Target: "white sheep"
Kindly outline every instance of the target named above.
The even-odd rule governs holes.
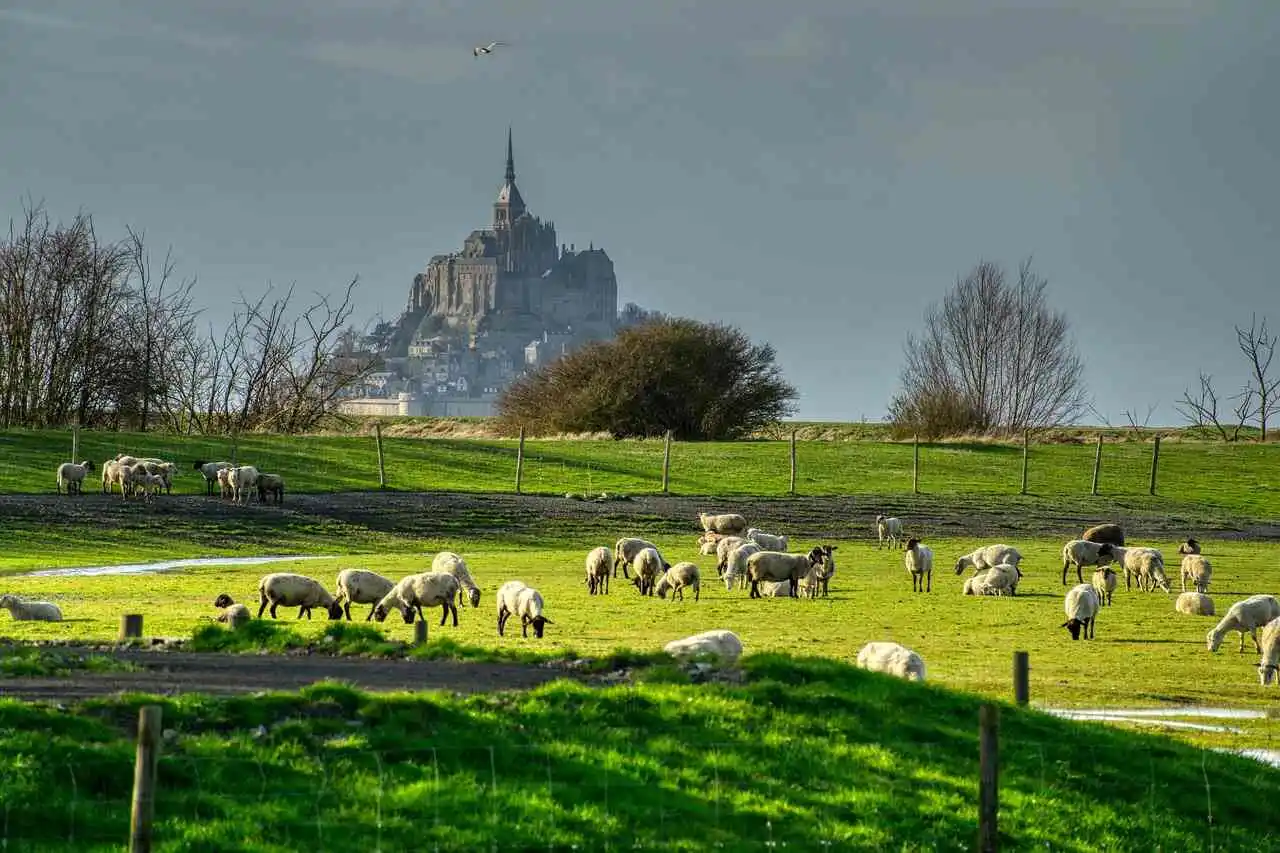
[[[1071,588],[1064,597],[1064,610],[1068,620],[1060,626],[1067,629],[1071,634],[1073,640],[1079,640],[1083,629],[1085,639],[1094,639],[1096,616],[1101,606],[1101,601],[1097,592],[1091,584],[1081,583]]]
[[[722,537],[716,534],[706,534],[698,538],[698,543],[699,553],[704,556],[710,556],[716,554],[718,542]]]
[[[1260,685],[1266,686],[1274,682],[1280,685],[1280,679],[1275,678],[1280,667],[1280,618],[1269,621],[1264,627],[1259,648],[1260,656],[1258,670]]]
[[[823,597],[829,597],[829,584],[836,571],[836,563],[833,552],[839,548],[835,545],[824,544],[817,547],[823,553],[820,562],[814,566],[814,574],[816,582],[815,592],[820,592]]]
[[[789,581],[761,581],[759,585],[760,594],[762,598],[791,598],[791,582]]]
[[[644,548],[634,556],[631,567],[634,574],[632,581],[642,595],[652,596],[657,579],[661,573],[670,568],[670,564],[664,560],[656,548]]]
[[[603,546],[592,549],[585,558],[586,581],[591,595],[602,594],[608,594],[611,563],[611,553],[608,547]]]
[[[790,597],[798,597],[798,586],[800,578],[807,574],[820,559],[822,552],[815,548],[807,553],[787,553],[763,551],[750,555],[747,560],[747,576],[751,584],[750,598],[761,598],[759,584],[763,581],[790,581]]]
[[[717,557],[717,564],[716,566],[717,576],[722,576],[727,566],[728,560],[728,556],[735,547],[754,541],[744,537],[734,536],[724,536],[719,539],[715,553]],[[762,550],[770,550],[762,546]]]
[[[755,542],[766,550],[782,552],[786,552],[788,548],[788,537],[785,535],[777,535],[766,533],[756,528],[748,528],[744,538]]]
[[[1130,588],[1132,578],[1138,579],[1139,588],[1148,591],[1154,591],[1157,587],[1167,592],[1171,591],[1164,569],[1163,555],[1157,548],[1129,546],[1112,546],[1112,553],[1115,563],[1124,569],[1126,580],[1126,589]]]
[[[1103,606],[1112,606],[1113,595],[1117,585],[1118,576],[1111,566],[1104,566],[1095,570],[1092,577],[1092,584]]]
[[[527,637],[528,627],[532,624],[536,638],[543,638],[545,624],[555,624],[544,615],[544,601],[539,591],[518,580],[512,580],[503,584],[497,592],[498,632],[500,636],[504,635],[505,624],[514,613],[521,617],[523,637]]]
[[[1098,543],[1083,539],[1074,539],[1065,543],[1062,549],[1063,566],[1062,571],[1062,584],[1066,586],[1068,569],[1073,565],[1076,569],[1079,583],[1083,583],[1082,568],[1099,566],[1107,564],[1114,559],[1113,550],[1114,546],[1109,543]]]
[[[61,494],[65,488],[66,495],[82,493],[83,482],[88,472],[94,471],[94,463],[88,459],[79,463],[66,462],[59,465],[56,472],[56,489]]]
[[[931,592],[931,582],[933,559],[933,553],[932,549],[924,545],[916,538],[912,538],[908,540],[904,558],[904,562],[906,569],[911,576],[913,585],[913,591]]]
[[[866,643],[859,651],[856,658],[856,665],[860,668],[914,681],[924,681],[926,673],[925,663],[918,653],[897,643],[878,641]]]
[[[208,462],[201,460],[196,460],[193,465],[193,469],[201,472],[206,482],[206,494],[212,496],[215,486],[219,485],[218,472],[225,469],[229,469],[233,467],[232,463],[224,461],[214,462]]]
[[[1212,578],[1212,567],[1209,560],[1202,555],[1198,554],[1186,554],[1182,556],[1180,569],[1182,589],[1183,593],[1187,591],[1187,582],[1191,581],[1196,591],[1200,593],[1206,593]]]
[[[230,595],[224,593],[215,598],[214,606],[222,611],[216,618],[217,622],[226,624],[230,630],[236,630],[251,621],[252,613],[245,605],[234,602]]]
[[[680,562],[663,572],[659,577],[655,585],[655,590],[659,598],[666,598],[666,594],[670,590],[672,602],[679,593],[680,601],[684,601],[684,590],[691,587],[695,593],[695,602],[700,600],[700,575],[698,567],[693,562]]]
[[[310,619],[312,608],[323,608],[331,620],[342,618],[343,612],[341,607],[319,581],[304,575],[292,573],[271,573],[262,577],[259,583],[260,607],[256,617],[262,618],[263,613],[270,605],[270,614],[273,619],[277,618],[277,607],[282,605],[288,607],[299,606],[298,619],[304,614]]]
[[[877,535],[879,543],[877,548],[883,548],[886,541],[893,547],[900,545],[903,532],[903,525],[900,519],[893,517],[887,517],[883,515],[876,515],[876,522]]]
[[[748,528],[747,522],[743,516],[735,513],[715,514],[699,513],[698,519],[704,531],[729,535],[743,535]]]
[[[231,484],[230,475],[232,468],[225,468],[217,471],[216,476],[219,486],[220,497],[224,499],[229,499],[234,495],[234,490]]]
[[[997,565],[1011,565],[1015,567],[1019,566],[1022,556],[1018,550],[1005,544],[993,544],[978,548],[971,552],[958,558],[955,565],[955,575],[961,575],[967,567],[974,569],[976,573],[990,568]]]
[[[247,503],[252,492],[256,486],[259,475],[258,469],[253,466],[240,466],[228,470],[228,482],[232,491],[232,501],[239,503]]]
[[[45,601],[27,601],[10,594],[0,595],[0,609],[8,609],[13,619],[19,621],[40,621],[55,622],[62,621],[62,613],[59,607],[54,603]]]
[[[645,548],[651,548],[661,553],[655,544],[646,540],[634,537],[625,537],[617,540],[614,550],[614,560],[613,577],[617,578],[617,569],[621,567],[625,578],[629,578],[628,569],[637,554]]]
[[[460,586],[456,577],[446,572],[425,572],[407,576],[401,579],[374,608],[374,619],[382,623],[392,609],[399,611],[405,623],[412,624],[415,614],[425,622],[425,615],[422,608],[439,606],[443,609],[439,625],[444,625],[452,612],[454,628],[458,626],[458,610],[455,602]]]
[[[992,596],[1016,595],[1016,588],[1020,577],[1017,567],[1009,564],[1001,564],[981,571],[966,580],[962,590],[965,595]]]
[[[174,463],[156,459],[140,459],[134,467],[140,467],[148,474],[156,478],[154,482],[149,481],[147,485],[153,485],[156,492],[160,486],[164,488],[166,494],[171,494],[172,488],[172,479],[176,471],[176,467]]]
[[[732,590],[737,580],[744,589],[747,582],[747,560],[753,554],[758,553],[764,550],[754,542],[746,542],[730,550],[722,578],[725,584],[726,590]]]
[[[273,498],[273,503],[282,504],[285,486],[285,481],[282,475],[271,473],[259,473],[256,483],[260,503],[266,503],[269,495]]]
[[[1262,594],[1253,596],[1237,602],[1230,607],[1222,619],[1207,635],[1207,647],[1210,652],[1217,652],[1226,633],[1234,630],[1240,632],[1240,643],[1239,652],[1243,654],[1245,634],[1249,633],[1261,653],[1257,633],[1258,629],[1280,616],[1280,603],[1275,596]]]
[[[1215,616],[1215,607],[1213,601],[1207,594],[1192,591],[1188,591],[1180,594],[1175,601],[1175,611],[1183,614],[1197,616]]]
[[[1181,555],[1201,554],[1201,547],[1199,542],[1194,538],[1189,538],[1179,545],[1178,552]]]
[[[729,664],[736,662],[742,654],[743,645],[739,637],[730,630],[716,629],[668,642],[664,647],[664,652],[678,659],[683,659],[707,656],[718,659],[720,663]]]
[[[370,621],[373,617],[376,606],[391,590],[395,586],[395,582],[373,571],[353,568],[341,570],[337,575],[335,600],[341,605],[346,619],[351,621],[351,604],[370,604],[371,608],[365,621]]]
[[[478,608],[481,595],[481,591],[475,583],[463,558],[454,552],[442,551],[433,558],[431,572],[447,572],[457,579],[460,587],[459,592],[461,602],[463,589],[472,608]]]

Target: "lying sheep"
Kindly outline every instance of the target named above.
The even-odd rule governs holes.
[[[27,601],[10,594],[0,595],[0,609],[8,609],[13,620],[20,621],[36,621],[59,622],[63,617],[60,609],[55,603],[44,601]]]
[[[632,537],[626,537],[617,540],[614,550],[614,560],[613,577],[617,578],[617,569],[621,567],[625,578],[629,578],[628,569],[635,557],[642,549],[649,548],[659,550],[655,544],[643,539]]]
[[[990,568],[997,565],[1010,565],[1018,567],[1022,558],[1021,554],[1013,547],[1002,544],[993,544],[978,548],[971,552],[958,558],[955,565],[955,574],[960,575],[967,569],[972,568],[976,573]]]
[[[1278,668],[1280,668],[1280,618],[1269,621],[1264,627],[1259,649],[1260,655],[1258,670],[1260,684],[1264,687],[1274,682],[1280,685],[1280,680],[1276,677]]]
[[[1112,606],[1113,594],[1116,588],[1118,577],[1112,566],[1104,566],[1094,571],[1092,578],[1092,584],[1099,597],[1102,606]]]
[[[798,597],[798,582],[821,558],[821,551],[815,548],[806,554],[763,551],[750,555],[747,560],[747,576],[751,584],[750,598],[760,598],[759,584],[763,581],[790,581],[790,597]]]
[[[679,593],[680,601],[684,601],[684,590],[691,587],[695,593],[695,602],[700,600],[700,575],[697,565],[691,562],[680,562],[663,572],[659,577],[655,585],[655,590],[659,598],[666,598],[666,594],[670,590],[672,602]]]
[[[858,651],[855,664],[860,668],[914,681],[924,681],[926,672],[925,663],[919,654],[895,642],[869,642]]]
[[[636,554],[631,567],[634,574],[632,581],[642,595],[652,596],[654,592],[654,586],[659,575],[670,567],[655,548],[645,548]]]
[[[216,618],[216,622],[226,624],[230,630],[236,630],[252,620],[252,612],[243,604],[235,603],[229,594],[222,593],[215,599],[214,606],[222,611]]]
[[[198,460],[193,463],[193,469],[201,472],[206,484],[206,494],[212,497],[215,486],[219,485],[218,474],[219,471],[233,467],[232,463],[224,461],[214,462],[207,462],[202,460]]]
[[[1069,620],[1060,625],[1071,633],[1073,641],[1079,640],[1083,629],[1084,639],[1093,639],[1096,616],[1101,605],[1100,596],[1091,584],[1081,583],[1071,588],[1064,598],[1064,611]]]
[[[66,462],[59,465],[56,471],[56,487],[59,494],[63,493],[64,489],[66,494],[81,494],[84,480],[89,472],[93,471],[94,463],[88,459],[79,463]]]
[[[759,586],[760,592],[762,598],[791,598],[791,584],[788,579],[787,581],[762,581]]]
[[[1125,535],[1121,525],[1114,523],[1105,523],[1091,527],[1083,532],[1081,539],[1100,544],[1104,543],[1123,547],[1125,543]]]
[[[260,473],[257,478],[256,485],[260,503],[266,503],[269,494],[272,498],[274,503],[282,505],[285,485],[284,479],[281,475],[269,473]]]
[[[698,519],[704,531],[728,535],[744,535],[748,527],[747,522],[743,516],[735,513],[715,514],[699,513]]]
[[[608,547],[602,546],[593,549],[587,554],[585,562],[586,580],[590,595],[608,594],[611,563],[611,553]]]
[[[1062,570],[1062,584],[1066,586],[1068,569],[1073,565],[1076,569],[1079,583],[1083,583],[1082,568],[1087,567],[1105,565],[1113,560],[1113,546],[1108,543],[1097,543],[1083,539],[1077,539],[1066,542],[1062,550],[1063,565]]]
[[[499,636],[504,635],[505,625],[511,615],[518,614],[521,618],[523,637],[527,637],[529,625],[533,626],[536,638],[543,638],[545,624],[555,624],[544,615],[544,601],[539,591],[518,580],[505,582],[498,590],[497,598],[498,621],[497,625]]]
[[[1187,584],[1190,579],[1196,591],[1200,593],[1206,593],[1212,577],[1212,567],[1208,559],[1200,553],[1182,555],[1180,570],[1182,589],[1183,593],[1187,591]]]
[[[1201,547],[1198,541],[1194,538],[1187,538],[1179,547],[1177,552],[1181,555],[1197,555],[1201,553]]]
[[[732,590],[736,580],[744,589],[747,582],[747,561],[750,556],[764,550],[757,544],[753,542],[746,542],[730,550],[726,563],[724,572],[721,576],[725,584],[726,590]]]
[[[895,517],[887,517],[883,515],[876,515],[876,527],[879,544],[877,548],[883,548],[886,541],[893,547],[897,547],[901,542],[903,527],[901,520]]]
[[[407,576],[399,581],[374,608],[374,619],[382,623],[392,609],[398,610],[406,624],[413,623],[415,614],[425,622],[423,607],[442,607],[442,616],[439,624],[443,626],[452,612],[454,628],[458,626],[458,610],[455,602],[460,586],[456,577],[446,572],[426,572]]]
[[[272,573],[262,577],[259,582],[260,606],[257,617],[261,619],[269,604],[271,618],[277,618],[277,607],[282,605],[288,607],[299,606],[298,619],[304,614],[310,619],[312,609],[318,607],[324,609],[331,620],[341,619],[343,615],[342,608],[320,582],[307,576],[291,573]]]
[[[912,579],[913,587],[913,592],[923,591],[931,593],[931,583],[933,554],[932,549],[924,545],[916,538],[912,538],[908,540],[904,558],[904,564]]]
[[[1240,632],[1240,643],[1239,652],[1243,654],[1245,634],[1249,633],[1261,654],[1261,647],[1258,640],[1257,631],[1271,621],[1280,617],[1280,603],[1275,596],[1263,594],[1251,596],[1232,605],[1221,620],[1207,635],[1207,647],[1210,652],[1216,652],[1227,632],[1235,630]]]
[[[351,604],[370,604],[371,608],[365,621],[370,621],[373,617],[376,606],[391,590],[395,586],[395,582],[375,572],[361,569],[343,569],[337,574],[335,600],[340,603],[346,619],[351,622]]]
[[[1137,579],[1140,589],[1151,591],[1158,587],[1167,593],[1171,591],[1164,569],[1163,554],[1157,549],[1146,547],[1125,547],[1113,546],[1112,553],[1115,563],[1124,569],[1126,580],[1126,589],[1129,589],[1133,578]]]
[[[785,535],[775,535],[766,533],[756,528],[748,528],[745,534],[745,538],[754,542],[766,550],[781,552],[786,552],[788,548],[788,537]]]
[[[470,574],[466,564],[462,557],[454,552],[442,551],[435,556],[432,563],[431,572],[446,572],[452,575],[459,581],[459,601],[462,601],[463,589],[472,608],[478,608],[481,596],[481,592]]]
[[[683,659],[707,656],[718,659],[720,663],[729,664],[736,662],[742,654],[743,645],[739,637],[730,630],[716,629],[669,642],[664,647],[664,652],[678,659]]]
[[[704,556],[710,556],[716,554],[718,542],[722,537],[717,534],[705,534],[698,538],[699,553]]]
[[[1215,616],[1215,609],[1213,601],[1208,595],[1197,592],[1189,591],[1181,593],[1175,601],[1175,611],[1186,615],[1203,616]]]
[[[991,596],[1016,595],[1016,588],[1020,577],[1017,567],[1009,564],[1001,564],[981,571],[967,579],[964,584],[962,590],[964,595]]]

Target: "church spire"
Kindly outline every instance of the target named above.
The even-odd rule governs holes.
[[[514,160],[513,155],[512,130],[511,126],[508,127],[508,138],[506,164],[505,181],[508,184],[513,184],[515,180]]]
[[[509,125],[505,177],[494,207],[494,228],[499,230],[507,228],[526,211],[525,204],[516,185],[513,153],[512,132]]]

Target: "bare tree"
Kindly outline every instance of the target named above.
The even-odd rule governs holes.
[[[1280,377],[1271,378],[1270,371],[1277,343],[1277,338],[1268,331],[1266,317],[1259,322],[1255,314],[1248,330],[1235,327],[1239,348],[1249,362],[1250,376],[1248,388],[1256,398],[1256,407],[1253,412],[1258,420],[1260,431],[1259,440],[1265,442],[1267,438],[1268,426],[1271,416],[1280,413]]]
[[[1236,401],[1231,411],[1231,420],[1225,420],[1225,413],[1219,414],[1220,401],[1211,376],[1202,372],[1199,377],[1200,391],[1195,397],[1190,390],[1185,391],[1182,399],[1175,406],[1188,422],[1202,429],[1214,429],[1224,441],[1231,442],[1237,441],[1253,410],[1253,390],[1247,387],[1230,399]]]

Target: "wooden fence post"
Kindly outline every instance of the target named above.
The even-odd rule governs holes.
[[[665,436],[662,475],[662,490],[664,494],[669,492],[669,482],[670,460],[672,437],[672,431],[668,429]]]
[[[133,853],[148,853],[152,848],[152,832],[159,752],[162,733],[162,708],[152,705],[140,708],[139,712],[135,766],[131,811],[129,851]]]
[[[517,453],[515,487],[515,493],[520,495],[524,456],[525,436],[525,428],[521,425],[519,433],[519,439]]]
[[[919,465],[920,455],[919,438],[917,434],[913,440],[913,494],[919,494]]]
[[[1091,492],[1094,496],[1098,495],[1100,467],[1102,459],[1103,443],[1103,436],[1099,432],[1097,439],[1095,457],[1092,478],[1092,487]]]
[[[790,471],[789,494],[794,496],[796,492],[797,464],[797,454],[796,450],[797,430],[792,430],[790,437]]]
[[[1023,439],[1022,467],[1021,472],[1021,490],[1020,494],[1026,495],[1028,490],[1028,467],[1029,445],[1029,430],[1024,430]]]
[[[79,462],[78,455],[78,434],[79,430],[78,426],[72,426],[72,434],[71,461],[74,462]]]
[[[143,619],[142,614],[126,614],[122,616],[120,634],[120,640],[142,637]]]
[[[424,619],[418,619],[414,625],[414,645],[421,646],[426,644],[428,640],[428,622]]]
[[[374,423],[378,468],[379,484],[381,489],[386,489],[386,482],[384,460],[384,455],[380,423]]]
[[[1013,673],[1015,700],[1018,705],[1025,706],[1029,704],[1029,653],[1025,651],[1015,651],[1013,659]]]
[[[1154,439],[1151,464],[1149,494],[1154,496],[1157,492],[1157,474],[1159,458],[1160,444],[1160,436],[1156,435]]]
[[[984,703],[980,706],[979,723],[980,769],[979,792],[979,827],[977,848],[980,853],[995,853],[998,849],[998,815],[999,805],[998,788],[999,766],[999,707],[992,703]]]

